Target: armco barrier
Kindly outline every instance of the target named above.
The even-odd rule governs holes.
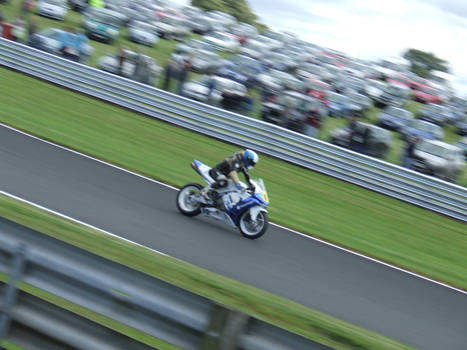
[[[245,147],[252,148],[261,152],[328,175],[464,221],[467,221],[467,189],[463,187],[405,169],[398,166],[353,152],[313,138],[303,135],[257,120],[207,105],[83,65],[66,60],[5,39],[0,39],[0,65],[14,69],[88,95],[105,100],[155,118],[159,119],[214,137]]]
[[[209,350],[249,350],[272,349],[295,350],[324,350],[329,348],[239,312],[228,309],[210,300],[114,262],[103,258],[12,222],[0,217],[0,273],[9,275],[9,285],[0,282],[0,342],[6,340],[30,350],[38,349],[115,350],[145,350],[151,347],[64,309],[17,289],[17,282],[22,281],[30,285],[154,337],[188,350],[192,349]]]

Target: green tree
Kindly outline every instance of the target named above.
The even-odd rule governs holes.
[[[448,62],[435,56],[433,53],[423,51],[415,49],[409,49],[404,52],[403,57],[409,61],[411,65],[411,71],[420,76],[425,78],[429,77],[431,70],[437,70],[445,72],[449,72]]]
[[[217,10],[222,11],[224,11],[225,5],[224,0],[192,0],[191,3],[192,6],[195,6],[207,11]]]
[[[233,15],[238,21],[243,22],[254,25],[260,29],[268,28],[263,24],[257,22],[258,17],[252,11],[247,1],[245,0],[191,0],[191,5],[195,6],[207,11],[216,10],[224,12]]]

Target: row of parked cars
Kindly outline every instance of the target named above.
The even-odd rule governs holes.
[[[377,125],[359,122],[359,127],[353,130],[353,137],[361,131],[361,139],[365,139],[365,149],[348,140],[349,130],[343,129],[334,131],[331,135],[331,142],[346,147],[351,147],[370,155],[385,158],[392,144],[392,135],[388,130],[399,132],[405,140],[413,136],[425,139],[442,140],[444,125],[453,124],[461,135],[466,135],[467,123],[466,116],[467,102],[459,99],[455,102],[451,91],[442,89],[410,72],[407,67],[384,61],[368,62],[352,58],[342,53],[305,42],[290,34],[267,31],[260,33],[253,27],[236,21],[232,16],[215,11],[205,12],[191,6],[176,8],[161,0],[140,1],[110,0],[106,9],[86,9],[76,4],[77,10],[83,10],[85,31],[92,38],[112,43],[119,34],[121,27],[127,26],[130,39],[143,45],[154,46],[160,38],[181,40],[180,44],[176,45],[173,58],[177,60],[189,59],[192,71],[209,74],[214,73],[216,84],[213,90],[209,87],[211,76],[202,76],[185,84],[183,90],[185,96],[201,101],[225,107],[221,103],[226,94],[250,100],[249,89],[255,88],[261,91],[261,118],[302,133],[307,109],[319,110],[322,117],[347,118],[357,114],[363,116],[373,106],[383,108]],[[404,106],[412,99],[426,104],[416,119]],[[112,56],[100,60],[102,69],[115,72],[118,57]],[[132,54],[123,71],[124,75],[131,76]],[[183,40],[191,32],[202,34],[203,38]],[[221,52],[231,53],[228,59],[222,58]],[[160,71],[159,66],[154,72],[153,82]]]

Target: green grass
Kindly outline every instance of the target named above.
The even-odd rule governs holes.
[[[295,332],[336,349],[349,350],[381,350],[412,349],[407,346],[377,334],[303,306],[286,299],[213,273],[173,258],[162,255],[143,247],[132,244],[117,237],[111,237],[101,232],[70,221],[0,194],[0,215],[14,221],[84,249],[184,288],[219,302]],[[163,349],[174,349],[174,347],[143,333],[107,318],[25,283],[20,283],[19,288],[68,310],[148,344]],[[6,281],[6,276],[0,276],[0,280]]]
[[[1,343],[0,342],[1,347],[2,345],[5,350],[28,350],[24,348],[10,342],[6,341],[5,341]]]
[[[465,224],[417,207],[269,157],[262,156],[252,176],[264,178],[271,199],[270,216],[273,221],[436,279],[467,290],[467,235]],[[1,79],[4,83],[0,97],[0,121],[61,144],[177,186],[193,181],[201,181],[189,166],[194,157],[213,165],[239,148],[147,117],[145,117],[8,70],[0,69]]]

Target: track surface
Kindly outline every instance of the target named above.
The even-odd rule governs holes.
[[[175,204],[176,192],[169,188],[23,135],[0,126],[0,189],[188,262],[285,297],[421,349],[467,350],[467,295],[309,239],[272,225],[264,237],[253,242],[242,237],[238,232],[212,220],[199,217],[187,218],[178,213]]]

